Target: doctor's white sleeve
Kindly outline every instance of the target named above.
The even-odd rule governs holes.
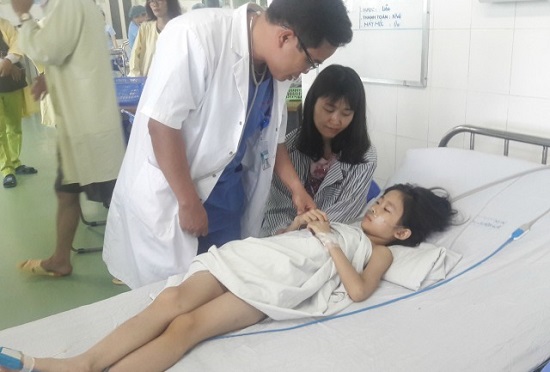
[[[208,63],[203,47],[194,33],[187,29],[179,27],[170,27],[170,22],[160,35],[156,46],[156,50],[148,76],[142,97],[142,103],[141,112],[147,116],[163,124],[175,129],[180,129],[191,110],[197,109],[205,94],[208,69]]]

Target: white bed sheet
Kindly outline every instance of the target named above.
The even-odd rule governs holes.
[[[179,362],[171,371],[440,371],[530,371],[549,357],[550,349],[550,215],[546,215],[534,225],[528,234],[505,247],[482,264],[434,289],[423,292],[414,292],[385,281],[371,298],[361,303],[356,303],[337,316],[317,323],[315,319],[279,322],[267,321],[233,334],[228,338],[215,339],[200,344]],[[545,170],[526,175],[519,179],[506,182],[456,202],[455,206],[468,221],[444,234],[434,237],[431,241],[463,255],[462,259],[450,273],[448,278],[462,272],[486,257],[503,243],[516,228],[550,208],[550,170]],[[150,303],[149,295],[164,287],[161,282],[96,303],[0,332],[0,345],[18,349],[35,356],[70,356],[83,351],[123,321]],[[531,163],[520,164],[511,160],[487,161],[482,153],[473,160],[469,152],[467,164],[461,163],[459,153],[451,154],[455,162],[451,173],[448,162],[424,176],[410,171],[411,165],[399,171],[393,181],[420,182],[418,177],[423,177],[423,186],[452,186],[453,195],[466,191],[479,181],[466,179],[454,182],[448,179],[448,174],[462,175],[462,168],[491,167],[483,175],[483,182],[537,166]],[[425,163],[417,166],[433,166],[428,159],[440,159],[448,155],[444,149],[431,149],[408,155]]]

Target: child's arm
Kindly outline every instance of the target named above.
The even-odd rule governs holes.
[[[362,273],[357,272],[345,255],[338,244],[327,236],[330,232],[330,224],[322,222],[313,222],[307,225],[320,239],[327,249],[333,260],[342,282],[350,298],[355,302],[359,302],[368,298],[377,288],[383,275],[392,263],[393,257],[390,250],[385,246],[373,246],[371,256],[368,263]]]

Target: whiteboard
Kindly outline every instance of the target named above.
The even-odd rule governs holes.
[[[429,33],[429,0],[345,0],[353,30],[353,39],[351,43],[337,50],[333,56],[326,62],[330,64],[335,63],[349,66],[355,69],[364,82],[426,87],[427,81],[427,76]]]

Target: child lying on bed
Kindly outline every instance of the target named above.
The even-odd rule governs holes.
[[[213,247],[206,253],[196,257],[185,280],[177,286],[167,288],[143,311],[124,323],[96,345],[81,355],[67,359],[33,358],[7,348],[0,349],[0,365],[16,370],[45,372],[76,371],[164,371],[174,364],[193,347],[203,340],[255,324],[268,316],[276,320],[310,316],[325,316],[335,313],[353,301],[363,301],[375,291],[383,275],[392,262],[392,255],[387,245],[395,244],[415,246],[433,232],[442,231],[450,224],[454,211],[446,197],[437,195],[431,190],[409,185],[396,185],[387,189],[384,194],[365,215],[359,227],[335,223],[329,224],[324,213],[318,210],[312,210],[295,218],[286,234],[260,239],[251,238],[227,243],[219,249]]]

